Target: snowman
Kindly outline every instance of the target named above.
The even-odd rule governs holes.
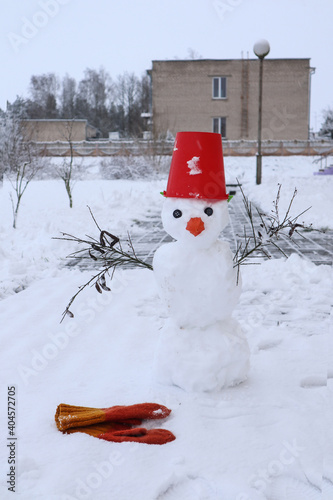
[[[233,264],[233,257],[228,243],[217,238],[229,222],[228,201],[225,184],[221,135],[213,133],[193,132],[179,132],[176,137],[162,214],[163,227],[176,240],[159,248],[154,255],[153,268],[160,295],[166,306],[168,317],[160,332],[154,370],[158,382],[177,386],[187,391],[215,391],[237,384],[246,379],[249,366],[249,347],[238,322],[231,315],[238,302],[241,291],[241,284]]]

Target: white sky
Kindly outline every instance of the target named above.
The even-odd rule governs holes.
[[[312,79],[311,125],[316,131],[321,125],[323,108],[333,105],[333,64],[331,55],[333,47],[333,0],[116,0],[2,0],[0,30],[0,52],[2,67],[0,82],[0,108],[5,109],[7,99],[12,102],[17,95],[27,96],[30,76],[54,71],[61,77],[67,73],[78,80],[82,78],[84,69],[88,67],[98,69],[103,66],[113,78],[125,71],[134,72],[139,75],[151,67],[151,61],[157,59],[187,58],[190,48],[204,58],[222,59],[240,58],[242,53],[254,58],[252,46],[259,38],[266,38],[271,44],[270,58],[311,58],[311,65],[317,69]]]

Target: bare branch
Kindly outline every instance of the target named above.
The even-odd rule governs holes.
[[[291,217],[290,212],[298,190],[295,188],[287,209],[281,221],[279,209],[281,190],[281,184],[278,184],[278,189],[276,197],[274,201],[274,210],[268,215],[256,208],[256,211],[259,218],[259,229],[255,227],[254,219],[252,211],[252,206],[238,182],[243,198],[245,210],[251,229],[252,235],[248,236],[244,225],[243,241],[238,243],[234,258],[234,267],[237,267],[239,272],[239,266],[246,264],[249,258],[258,257],[263,257],[270,258],[269,247],[271,246],[278,250],[283,255],[287,257],[286,253],[280,247],[277,242],[280,236],[288,238],[297,244],[292,238],[295,233],[299,234],[304,237],[297,229],[309,230],[313,230],[312,225],[308,226],[297,222],[300,217],[312,207],[308,208],[295,217]]]
[[[146,268],[151,270],[153,269],[151,265],[138,257],[135,252],[131,238],[129,237],[129,252],[123,251],[118,237],[107,231],[101,230],[90,208],[88,207],[91,215],[97,227],[100,231],[99,240],[88,236],[89,239],[85,239],[66,233],[61,233],[63,237],[54,237],[53,239],[69,241],[85,246],[67,256],[69,258],[75,258],[81,261],[86,260],[93,261],[95,265],[100,266],[103,268],[84,284],[80,286],[78,291],[73,296],[66,307],[61,320],[62,322],[66,315],[74,316],[70,309],[71,305],[79,294],[89,285],[94,286],[99,293],[112,290],[106,285],[106,273],[109,276],[111,281],[118,266],[125,267],[137,267]]]
[[[90,207],[88,206],[87,206],[91,216],[95,224],[101,233],[101,231],[102,231],[97,222]]]

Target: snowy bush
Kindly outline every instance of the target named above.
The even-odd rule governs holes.
[[[103,158],[100,163],[100,174],[102,178],[110,180],[121,179],[128,179],[132,180],[145,179],[155,179],[161,174],[166,174],[169,168],[170,162],[170,157],[163,157],[135,156],[134,155],[122,156],[118,156],[107,157]]]

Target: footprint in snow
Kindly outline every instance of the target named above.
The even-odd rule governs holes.
[[[274,482],[269,489],[268,496],[269,500],[322,500],[322,490],[318,487],[310,483],[307,483],[291,477],[278,477]]]
[[[156,500],[219,500],[216,490],[213,485],[210,485],[208,481],[203,478],[191,476],[187,476],[184,478],[174,478],[171,482],[156,498]]]
[[[303,388],[311,388],[326,387],[327,385],[327,381],[328,377],[318,375],[316,376],[310,376],[306,377],[301,380],[300,385]]]
[[[19,473],[18,480],[22,489],[26,491],[35,487],[38,483],[40,479],[41,474],[37,464],[32,458],[25,457],[20,460],[18,465],[18,469]]]
[[[273,340],[263,341],[259,342],[257,346],[258,350],[268,350],[274,348],[278,346],[282,343],[282,340],[280,339],[276,339],[278,340]]]
[[[239,483],[239,479],[230,478],[217,486],[213,481],[209,481],[202,477],[188,475],[182,478],[176,477],[169,481],[169,486],[165,487],[155,500],[267,500],[266,496],[262,493],[246,485]]]
[[[330,478],[324,477],[322,481],[322,491],[323,497],[322,495],[322,500],[333,498],[333,482]]]

